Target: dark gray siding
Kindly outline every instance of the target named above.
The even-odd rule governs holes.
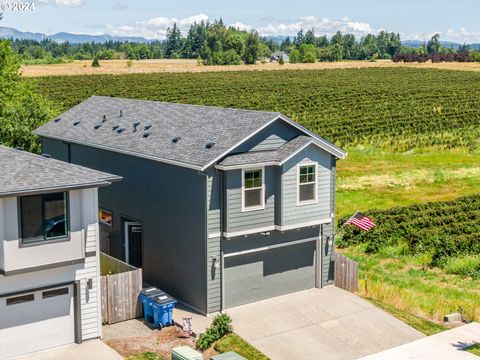
[[[233,252],[259,248],[271,245],[306,239],[312,239],[309,242],[229,257],[225,257],[225,304],[227,308],[284,294],[315,287],[315,274],[316,240],[319,236],[319,227],[283,232],[273,231],[270,236],[254,235],[246,237],[238,237],[224,240],[224,248],[226,255]]]
[[[286,142],[301,134],[299,130],[281,120],[278,120],[273,123],[253,136],[231,152],[234,153],[240,153],[250,151],[269,150],[278,148]]]
[[[298,224],[330,218],[332,213],[332,173],[331,171],[332,167],[331,155],[315,146],[316,145],[310,145],[304,149],[287,161],[282,167],[283,172],[282,179],[282,226]],[[297,194],[298,190],[297,186],[298,174],[297,165],[304,163],[318,163],[317,184],[317,203],[305,205],[297,205]]]
[[[111,237],[111,252],[113,256],[124,259],[123,236],[123,219],[137,220],[143,224],[143,261],[144,281],[159,287],[179,299],[195,307],[201,311],[207,312],[206,226],[207,220],[206,208],[207,198],[206,194],[207,184],[206,177],[193,170],[121,154],[78,145],[71,144],[71,162],[123,176],[123,180],[108,187],[99,189],[99,206],[113,211],[114,221]],[[55,147],[54,140],[44,139],[44,147],[54,157],[61,158],[64,154],[52,151]]]
[[[274,226],[275,198],[275,168],[268,165],[265,169],[264,179],[265,185],[265,209],[246,211],[242,212],[242,170],[237,170],[225,171],[226,183],[226,215],[225,232],[234,232]]]
[[[46,139],[42,139],[42,153],[51,155],[57,159],[62,161],[69,162],[69,146],[68,144],[61,141],[52,140]]]
[[[221,176],[215,169],[211,168],[206,171],[208,176],[207,179],[207,226],[208,230],[207,251],[207,313],[213,313],[221,310],[221,269],[215,269],[214,259],[221,262],[221,242],[220,237],[221,227],[220,204],[222,195]]]

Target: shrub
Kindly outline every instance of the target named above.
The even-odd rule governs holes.
[[[129,67],[129,68],[133,66],[133,62],[131,59],[127,61],[127,67]]]
[[[450,258],[445,261],[442,267],[445,272],[449,274],[454,274],[464,276],[469,276],[475,278],[480,278],[480,256],[467,256]]]
[[[202,351],[209,349],[212,345],[215,342],[233,331],[232,325],[231,324],[232,320],[228,314],[219,314],[214,318],[210,327],[203,333],[199,337],[196,342],[197,348]]]
[[[284,65],[285,62],[282,55],[279,59],[278,64],[280,65]]]
[[[96,56],[95,56],[92,61],[91,67],[99,67],[101,66],[99,62],[99,58]]]

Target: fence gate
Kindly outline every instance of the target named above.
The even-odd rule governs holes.
[[[358,263],[340,254],[336,253],[334,258],[335,260],[334,265],[334,285],[339,288],[343,289],[350,292],[356,292],[358,289]]]
[[[102,269],[102,274],[107,273],[100,277],[101,289],[101,301],[102,323],[113,324],[118,322],[135,318],[142,316],[142,307],[139,295],[143,285],[142,280],[142,269],[138,269],[102,253],[101,256],[103,258],[101,262],[104,267]],[[107,267],[116,271],[123,271],[113,274],[108,273],[112,270],[105,271]]]

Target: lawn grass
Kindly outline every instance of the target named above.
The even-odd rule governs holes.
[[[347,158],[337,162],[337,217],[353,214],[356,210],[383,209],[433,201],[451,200],[462,196],[475,194],[479,192],[480,174],[480,152],[471,152],[465,149],[439,150],[433,149],[421,150],[405,153],[391,153],[365,148],[355,148],[350,150]]]
[[[480,356],[480,344],[477,344],[473,346],[466,349],[466,351],[470,352],[475,355]]]
[[[388,306],[434,321],[443,321],[444,315],[455,312],[460,312],[467,320],[480,321],[480,279],[445,273],[442,269],[429,267],[430,261],[428,254],[405,255],[402,246],[390,247],[385,247],[375,254],[365,254],[363,245],[357,245],[339,251],[360,263],[359,286],[359,295],[368,298],[374,299]]]
[[[247,359],[264,360],[268,360],[268,357],[267,357],[235,333],[230,333],[232,334],[227,335],[215,343],[214,348],[215,350],[221,353],[229,352],[230,351],[234,351]]]
[[[391,305],[389,305],[375,299],[369,298],[365,298],[370,302],[376,306],[389,313],[400,320],[419,331],[428,336],[441,332],[447,329],[445,326],[412,314],[406,311],[397,308]]]
[[[127,357],[126,360],[163,360],[163,358],[155,353],[153,352],[145,352],[138,354]]]

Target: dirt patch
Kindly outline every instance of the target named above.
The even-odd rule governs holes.
[[[117,338],[105,342],[122,356],[126,357],[145,352],[153,352],[159,355],[165,359],[170,359],[172,349],[179,346],[185,346],[195,347],[194,338],[184,338],[182,329],[177,326],[173,326],[158,330],[153,330],[146,335]],[[211,349],[203,354],[204,359],[210,359],[210,357],[216,354],[215,350]]]

